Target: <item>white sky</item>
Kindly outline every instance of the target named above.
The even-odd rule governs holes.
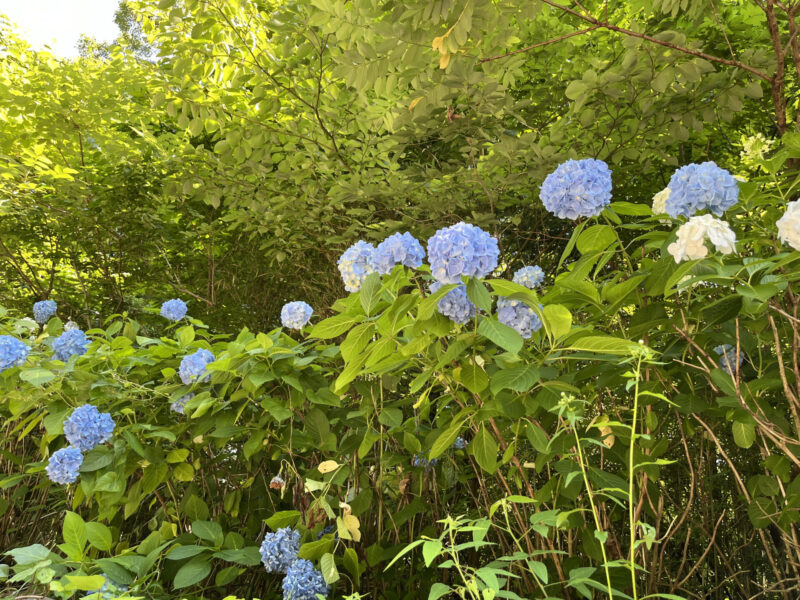
[[[76,44],[81,34],[86,34],[100,41],[111,41],[120,33],[112,18],[118,5],[118,0],[0,0],[0,14],[5,14],[18,28],[19,35],[25,39],[36,49],[41,49],[44,45],[48,45],[52,53],[60,57],[77,57]]]

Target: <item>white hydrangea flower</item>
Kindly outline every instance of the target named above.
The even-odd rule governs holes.
[[[706,237],[714,244],[716,250],[724,254],[729,254],[735,251],[736,236],[727,223],[708,214],[692,217],[676,231],[677,240],[668,246],[668,252],[675,258],[676,264],[686,260],[691,260],[705,258],[708,254],[708,249],[705,244]]]
[[[765,154],[769,152],[775,140],[765,138],[761,132],[755,135],[747,137],[743,135],[741,139],[742,149],[740,155],[744,162],[749,164],[753,164],[764,158]]]
[[[796,250],[800,250],[800,201],[792,201],[787,204],[786,210],[783,216],[777,220],[778,235],[781,242],[789,245]]]
[[[670,195],[670,189],[671,188],[667,187],[662,190],[653,196],[652,208],[653,214],[657,215],[666,214],[666,202]]]

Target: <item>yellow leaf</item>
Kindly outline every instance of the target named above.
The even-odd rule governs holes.
[[[608,426],[600,426],[599,430],[604,437],[602,441],[604,445],[609,448],[613,447],[615,440],[615,436],[612,429]]]
[[[418,97],[411,101],[410,105],[409,106],[409,111],[413,111],[414,107],[424,98],[422,97]]]
[[[321,474],[325,474],[333,471],[337,469],[340,465],[335,461],[331,460],[327,460],[319,464],[317,468]]]
[[[447,53],[445,53],[440,57],[440,61],[439,65],[440,69],[446,69],[450,61],[451,54]]]
[[[435,38],[434,38],[432,42],[432,47],[434,50],[438,50],[440,53],[444,53],[443,45],[445,37],[446,36],[440,36]]]
[[[342,520],[345,526],[351,535],[354,542],[360,541],[361,537],[360,528],[360,524],[358,518],[351,514],[349,515],[345,515]]]

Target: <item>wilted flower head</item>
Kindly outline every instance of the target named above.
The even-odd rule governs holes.
[[[164,317],[172,321],[179,321],[185,317],[187,313],[187,305],[182,299],[173,299],[166,301],[162,304],[160,314]]]
[[[88,451],[109,439],[115,427],[114,421],[109,413],[100,413],[96,407],[90,404],[86,404],[75,409],[72,413],[63,423],[64,434],[71,445],[84,452]]]
[[[195,395],[194,393],[190,393],[183,396],[174,401],[170,405],[170,409],[174,412],[178,413],[182,415],[185,414],[185,407],[189,400],[191,400]]]
[[[778,236],[782,243],[788,244],[796,250],[800,250],[800,201],[796,200],[788,203],[784,214],[777,220]]]
[[[281,322],[284,327],[292,329],[301,330],[309,320],[313,313],[312,307],[304,301],[295,301],[284,304],[281,311]]]
[[[675,218],[679,216],[691,217],[700,210],[709,210],[718,216],[737,202],[739,191],[738,184],[734,177],[726,170],[719,167],[712,161],[699,164],[694,163],[680,168],[672,175],[669,184],[670,193],[665,203],[666,213]]]
[[[526,266],[521,268],[514,273],[512,280],[513,282],[524,286],[530,289],[538,288],[544,282],[544,271],[537,265],[534,266]]]
[[[276,474],[271,480],[269,484],[269,488],[279,490],[283,488],[285,484],[283,478]]]
[[[68,447],[57,450],[50,458],[48,464],[45,470],[49,479],[55,483],[62,484],[68,484],[76,481],[79,473],[78,472],[83,460],[83,455],[80,450],[74,447]]]
[[[34,303],[33,310],[34,319],[37,323],[44,324],[56,313],[57,305],[55,301],[51,300],[44,300]]]
[[[300,533],[288,527],[279,529],[273,533],[267,533],[260,547],[261,560],[264,565],[267,572],[274,573],[286,573],[290,565],[297,560],[297,556],[300,546]]]
[[[542,327],[542,323],[535,311],[522,301],[505,298],[499,298],[497,304],[497,315],[500,322],[516,330],[523,338],[528,339],[531,337],[533,332],[537,331]]]
[[[204,382],[210,380],[211,373],[206,374],[206,366],[215,360],[213,353],[208,350],[200,348],[194,353],[183,358],[180,365],[178,373],[182,382],[187,385],[197,381]]]
[[[321,572],[315,568],[309,560],[303,559],[298,559],[289,567],[282,583],[283,595],[283,600],[317,600],[317,594],[327,597],[329,590],[329,586],[327,585]]]
[[[18,366],[24,364],[27,359],[30,350],[27,345],[15,337],[8,335],[0,335],[0,372],[14,366]]]
[[[440,313],[458,324],[464,324],[470,320],[475,314],[476,308],[467,295],[465,285],[459,285],[448,292],[437,302],[437,308]],[[430,287],[431,293],[435,293],[443,284],[439,282],[434,282]]]
[[[53,341],[52,348],[54,352],[53,356],[53,360],[59,360],[66,363],[72,355],[83,355],[87,351],[90,341],[82,330],[78,329],[70,329],[65,331]]]
[[[373,245],[360,239],[345,251],[338,260],[338,268],[344,282],[346,291],[355,292],[359,291],[364,280],[369,275],[375,271],[372,265],[372,257],[375,250]]]
[[[734,375],[739,370],[744,359],[744,354],[740,352],[737,359],[737,352],[735,347],[729,344],[724,344],[718,346],[713,349],[720,357],[720,368],[730,375]]]
[[[444,283],[461,283],[462,276],[477,277],[484,277],[490,274],[497,266],[499,251],[497,240],[479,227],[462,222],[439,230],[427,241],[428,255],[433,277],[438,281]]]
[[[570,160],[560,165],[546,177],[541,187],[540,197],[546,209],[559,218],[574,220],[580,217],[590,217],[599,215],[610,202],[612,185],[611,172],[606,163],[596,159]]]
[[[372,268],[381,275],[389,274],[395,265],[399,264],[415,269],[421,266],[425,253],[419,241],[408,232],[392,234],[378,245],[372,257]]]
[[[714,245],[716,250],[724,254],[729,254],[735,252],[736,235],[730,228],[727,222],[715,218],[708,214],[692,217],[685,223],[679,227],[676,233],[678,240],[668,246],[668,252],[675,258],[676,264],[684,260],[688,260],[704,258],[709,253],[705,243],[706,236]]]

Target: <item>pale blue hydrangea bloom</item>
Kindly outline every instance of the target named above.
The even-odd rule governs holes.
[[[596,159],[584,159],[582,160],[568,160],[560,165],[546,177],[541,187],[540,197],[546,209],[559,218],[574,220],[580,217],[590,217],[599,215],[610,202],[612,185],[611,172],[606,163]]]
[[[312,307],[304,301],[296,301],[285,304],[282,308],[280,317],[283,326],[290,329],[301,330],[309,320],[313,313]]]
[[[390,274],[395,265],[400,264],[413,269],[419,268],[425,256],[425,252],[418,240],[412,236],[409,232],[392,234],[378,245],[372,257],[372,266],[375,271],[382,275]]]
[[[213,353],[208,350],[200,348],[195,353],[185,356],[182,360],[178,371],[181,381],[185,384],[190,384],[194,382],[206,382],[212,377],[210,373],[206,374],[206,366],[215,360]]]
[[[544,282],[544,271],[537,265],[534,266],[526,266],[521,268],[514,273],[512,280],[513,282],[524,286],[530,289],[538,288]]]
[[[286,575],[283,580],[282,587],[284,600],[317,600],[317,594],[327,597],[329,590],[329,586],[327,585],[321,572],[315,568],[309,560],[303,559],[298,559],[289,567]]]
[[[297,556],[300,546],[300,533],[292,528],[284,527],[273,533],[267,533],[260,547],[261,560],[267,572],[274,573],[286,573],[290,565],[297,560]]]
[[[190,393],[183,396],[174,401],[170,405],[170,409],[174,412],[178,413],[182,415],[185,414],[185,407],[189,400],[193,398],[195,395],[194,393]]]
[[[60,449],[51,455],[45,470],[49,479],[55,483],[62,484],[67,484],[75,482],[78,477],[78,472],[83,460],[83,454],[78,448],[72,447],[69,447]]]
[[[744,360],[744,354],[739,352],[737,361],[737,355],[736,348],[729,344],[724,344],[718,346],[713,349],[720,357],[720,368],[730,375],[734,375],[739,369]]]
[[[12,367],[24,364],[27,359],[30,350],[28,346],[18,339],[9,335],[0,335],[0,372]]]
[[[75,409],[63,423],[64,434],[71,445],[84,452],[89,451],[98,445],[110,439],[116,424],[109,413],[100,413],[96,407],[90,404],[86,404]]]
[[[458,450],[462,450],[466,448],[467,444],[466,440],[462,437],[458,436],[453,444],[453,449]]]
[[[57,305],[55,301],[51,300],[45,300],[34,303],[33,310],[34,319],[38,324],[45,324],[56,313]]]
[[[174,321],[179,321],[185,317],[188,309],[186,303],[180,299],[173,299],[166,301],[162,304],[160,314],[169,320]]]
[[[537,331],[542,327],[542,323],[535,311],[522,301],[505,298],[499,298],[497,305],[497,315],[500,322],[516,330],[523,338],[527,339],[531,337],[533,332]]]
[[[433,468],[438,462],[438,459],[429,459],[423,455],[415,454],[412,458],[412,465],[415,467],[429,469]]]
[[[690,217],[702,210],[709,210],[719,216],[738,201],[739,188],[736,179],[726,170],[718,167],[714,162],[710,161],[699,164],[694,163],[680,168],[672,175],[668,186],[670,193],[665,204],[666,213],[673,218],[680,216]]]
[[[497,266],[499,251],[497,240],[485,231],[471,224],[461,222],[455,225],[438,230],[427,242],[428,255],[433,277],[443,283],[461,283],[462,276],[475,277],[484,277],[490,274]]]
[[[67,362],[72,355],[83,355],[87,351],[90,341],[82,330],[78,329],[71,329],[65,331],[53,341],[52,346],[54,353],[52,359]]]
[[[451,290],[441,298],[437,304],[437,308],[440,313],[458,324],[465,324],[475,315],[476,307],[470,300],[467,295],[465,285],[460,285]],[[443,284],[439,282],[434,282],[430,287],[431,293],[435,293]]]
[[[369,275],[375,271],[372,265],[372,259],[375,249],[373,245],[360,239],[345,251],[338,260],[338,268],[345,285],[345,289],[349,292],[355,292],[359,291],[364,280]]]

